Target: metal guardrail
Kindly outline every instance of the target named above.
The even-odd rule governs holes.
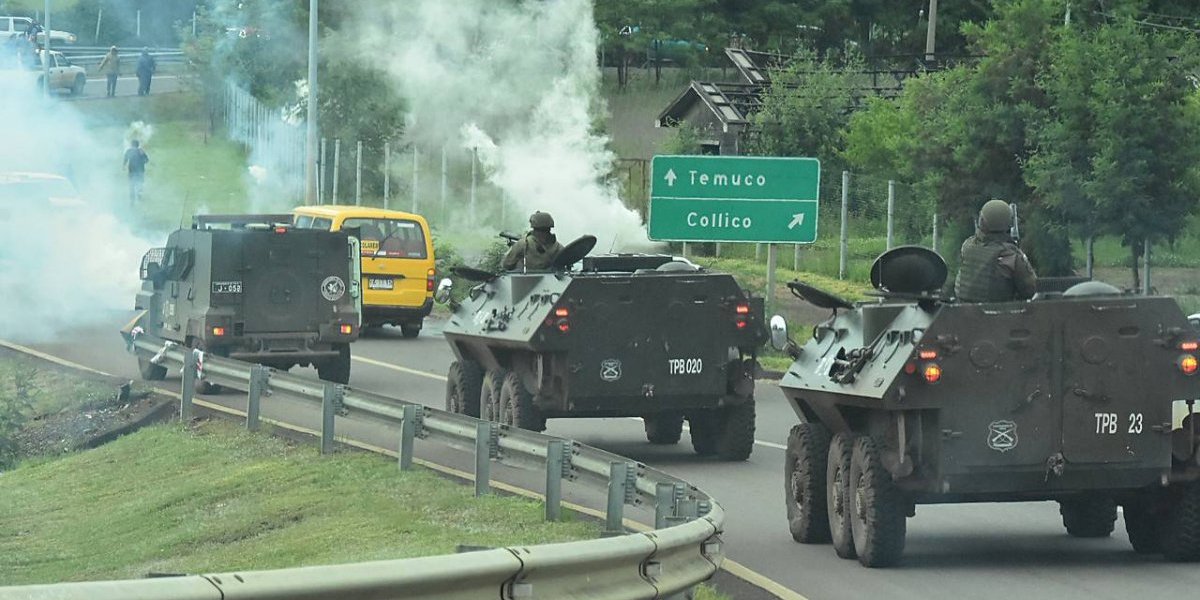
[[[511,547],[452,555],[342,565],[227,573],[140,580],[89,582],[0,588],[0,599],[49,600],[151,598],[166,600],[260,600],[297,597],[312,599],[358,597],[436,600],[498,598],[627,600],[675,597],[716,573],[725,557],[720,536],[726,515],[720,505],[693,485],[629,459],[571,441],[448,412],[332,383],[311,381],[256,365],[206,355],[144,336],[131,340],[131,348],[145,358],[183,372],[181,418],[190,419],[195,378],[247,391],[247,427],[257,430],[263,398],[288,398],[322,405],[321,452],[333,451],[336,412],[343,409],[399,424],[400,468],[411,468],[414,439],[422,439],[476,452],[475,485],[477,495],[488,492],[492,462],[546,471],[546,519],[559,518],[563,478],[607,491],[606,536],[600,539],[565,543]],[[655,531],[628,534],[623,526],[625,505],[655,507]]]
[[[74,63],[99,63],[110,49],[106,46],[68,46],[52,44],[51,51],[60,52]],[[184,53],[180,50],[161,50],[155,49],[149,53],[157,62],[165,64],[182,63],[185,59]],[[120,58],[126,61],[135,61],[141,54],[141,49],[123,48],[118,50]]]

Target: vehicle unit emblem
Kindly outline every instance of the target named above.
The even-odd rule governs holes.
[[[321,292],[323,297],[330,302],[334,302],[342,298],[346,290],[345,282],[339,276],[330,276],[325,278],[321,285]]]
[[[1015,422],[1010,420],[997,420],[989,424],[989,428],[987,444],[989,448],[1002,453],[1012,450],[1018,445],[1017,426]]]
[[[604,359],[600,365],[601,369],[600,376],[603,381],[610,382],[616,381],[620,379],[622,375],[620,359]]]

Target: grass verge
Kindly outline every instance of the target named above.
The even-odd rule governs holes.
[[[343,563],[453,553],[457,544],[500,546],[547,543],[597,537],[597,527],[586,522],[545,523],[540,505],[520,498],[493,496],[475,499],[468,487],[450,484],[428,471],[397,472],[394,462],[361,453],[318,458],[311,447],[248,433],[231,424],[212,422],[187,431],[176,425],[149,427],[98,449],[52,461],[21,466],[0,478],[0,537],[0,585],[142,577],[151,572],[211,572]]]

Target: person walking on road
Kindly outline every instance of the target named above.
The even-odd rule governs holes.
[[[136,72],[139,82],[138,96],[149,96],[152,77],[156,70],[156,62],[153,56],[150,55],[148,48],[143,48],[136,67]]]
[[[107,82],[107,97],[114,97],[120,66],[120,58],[117,46],[113,45],[97,66],[97,72],[106,76]]]
[[[125,152],[124,163],[128,173],[130,192],[130,205],[136,204],[141,198],[144,183],[145,167],[150,160],[145,151],[141,148],[139,140],[132,140],[130,148]]]

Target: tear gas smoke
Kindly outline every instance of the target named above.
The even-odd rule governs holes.
[[[154,135],[154,127],[140,120],[130,124],[125,133],[124,139],[126,147],[130,146],[133,140],[137,140],[144,148]]]
[[[135,236],[114,208],[128,202],[120,174],[123,146],[119,136],[102,144],[93,138],[70,103],[44,100],[34,88],[0,85],[0,120],[11,125],[0,148],[0,338],[21,341],[46,340],[65,330],[97,322],[113,322],[113,310],[128,310],[139,286],[136,267],[141,256],[151,243]],[[23,172],[60,175],[70,178],[78,192],[62,180],[11,174]],[[40,182],[21,186],[21,180],[35,179]]]
[[[614,186],[605,183],[615,157],[606,147],[607,138],[592,128],[602,108],[599,98],[600,72],[596,63],[597,32],[590,0],[502,1],[491,0],[419,1],[364,4],[358,23],[344,28],[348,37],[340,41],[355,49],[360,60],[380,61],[410,108],[408,137],[426,152],[439,152],[443,144],[477,150],[487,178],[525,215],[540,209],[553,212],[561,237],[571,239],[585,232],[597,235],[601,248],[633,249],[650,245],[638,214],[623,205]]]

